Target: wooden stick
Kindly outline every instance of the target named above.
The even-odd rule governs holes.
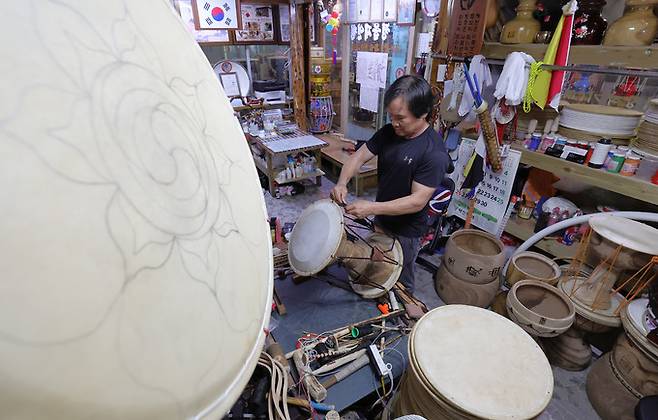
[[[474,212],[476,201],[475,197],[469,200],[469,206],[465,222],[464,229],[469,229],[471,226],[471,224]],[[476,193],[477,195],[477,190]]]

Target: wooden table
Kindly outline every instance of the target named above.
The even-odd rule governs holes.
[[[321,156],[320,151],[323,147],[327,147],[327,143],[323,141],[322,144],[280,151],[274,151],[267,145],[273,139],[264,139],[245,133],[245,136],[251,147],[255,165],[259,169],[267,176],[270,194],[275,197],[275,189],[277,184],[283,184],[301,181],[301,180],[315,178],[317,186],[321,185],[321,178],[324,174],[321,168]],[[276,156],[284,156],[304,152],[308,154],[315,154],[316,163],[316,171],[312,173],[306,173],[301,176],[281,182],[276,182],[276,175],[284,168],[274,168],[273,161]],[[294,134],[282,136],[288,138],[298,136],[306,136],[311,134],[297,130]],[[265,159],[260,159],[262,154]]]
[[[317,136],[329,145],[321,150],[323,167],[337,179],[343,166],[352,154],[343,149],[346,148],[350,149],[354,147],[354,143],[348,140],[344,140],[343,138],[333,134],[325,134]],[[360,196],[365,188],[377,187],[377,158],[376,156],[361,167],[358,174],[354,176],[349,185],[356,196]]]

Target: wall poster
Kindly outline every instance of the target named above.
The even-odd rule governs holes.
[[[242,29],[235,31],[236,42],[273,42],[275,38],[273,11],[272,5],[264,4],[257,4],[242,4],[241,9]]]

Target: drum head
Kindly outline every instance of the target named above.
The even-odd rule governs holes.
[[[323,269],[332,261],[344,235],[343,209],[329,199],[314,202],[304,210],[295,225],[291,234],[288,248],[288,256],[291,267],[298,275],[307,276],[315,274]]]
[[[590,227],[601,236],[615,243],[635,251],[651,255],[658,255],[658,230],[650,226],[640,222],[621,217],[609,215],[596,215],[589,219]]]
[[[644,298],[637,298],[630,302],[621,312],[621,319],[624,329],[633,342],[646,354],[653,360],[658,362],[658,347],[650,342],[646,337],[649,332],[647,328],[645,320],[647,309],[648,299]]]
[[[0,272],[0,404],[3,419],[129,419],[223,418],[243,391],[260,357],[271,312],[273,275],[270,233],[263,195],[252,156],[234,112],[207,59],[168,1],[158,0],[0,2],[0,35],[7,40],[0,49],[0,68],[0,122],[1,190],[6,198],[0,202]]]
[[[532,418],[539,415],[549,403],[553,390],[553,374],[549,363],[538,344],[515,323],[493,312],[480,308],[463,305],[446,305],[430,311],[416,325],[409,341],[410,357],[422,374],[424,382],[442,398],[472,416],[495,419]]]
[[[609,327],[618,327],[622,324],[619,315],[615,315],[616,310],[622,302],[624,298],[619,292],[611,296],[611,306],[607,309],[594,310],[588,305],[579,300],[577,294],[572,292],[577,287],[579,282],[586,281],[585,277],[570,277],[559,282],[558,289],[570,297],[574,305],[577,314],[581,315],[582,317],[599,325]]]

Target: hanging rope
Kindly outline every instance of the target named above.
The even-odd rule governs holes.
[[[530,113],[532,105],[534,101],[532,97],[532,91],[537,78],[541,71],[541,67],[544,63],[541,61],[539,61],[531,64],[528,82],[523,102],[523,109],[525,113]]]

